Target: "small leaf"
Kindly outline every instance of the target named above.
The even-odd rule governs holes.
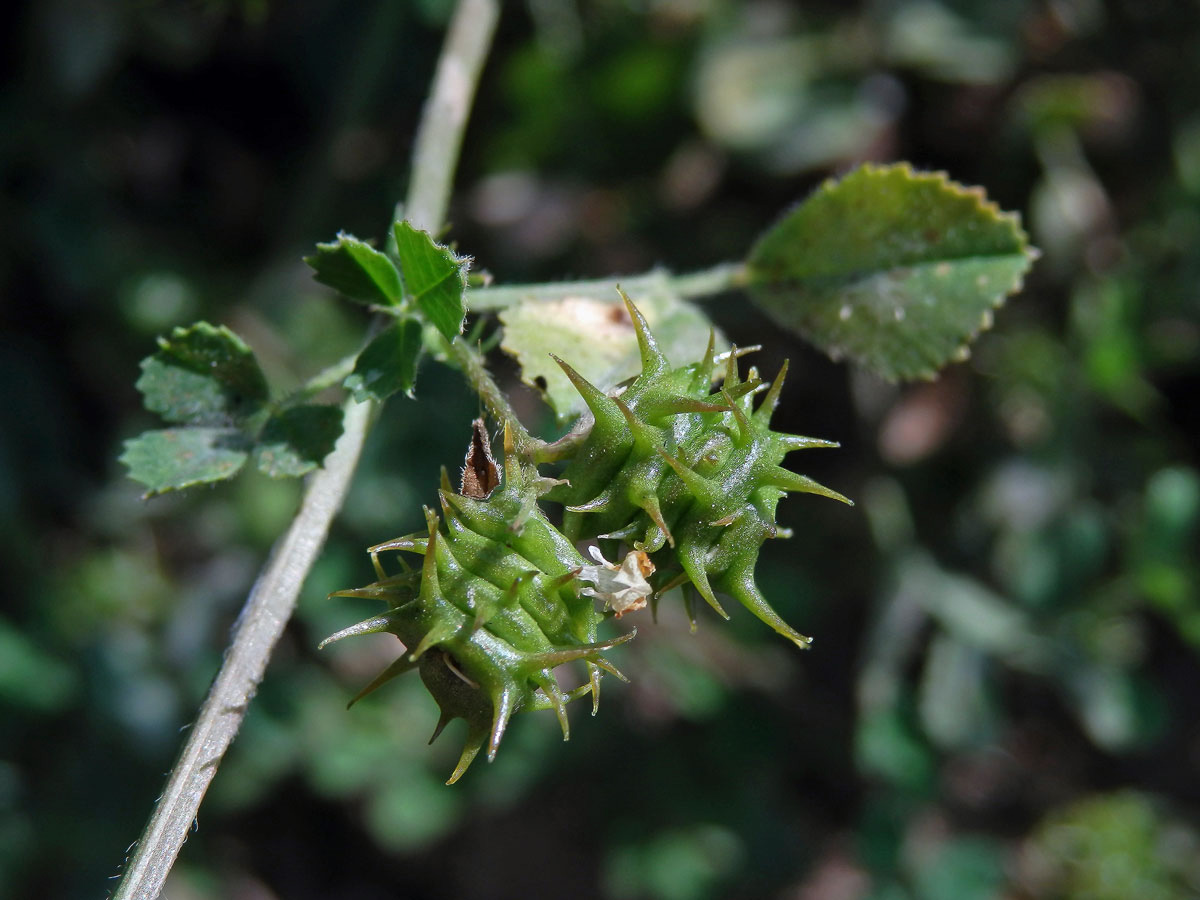
[[[201,427],[180,428],[146,432],[138,437],[125,442],[125,450],[119,460],[128,467],[130,477],[147,486],[145,497],[229,478],[240,470],[248,457],[250,441],[241,431],[231,428]]]
[[[272,477],[298,477],[320,466],[342,432],[342,409],[336,406],[315,404],[308,404],[289,408],[271,417],[264,428],[255,451],[256,462],[259,470]]]
[[[409,397],[413,396],[418,363],[423,344],[422,337],[423,326],[416,318],[409,318],[398,321],[381,332],[359,355],[353,372],[343,381],[346,389],[352,391],[357,401],[362,402],[371,397],[381,402],[397,391],[404,391]]]
[[[846,356],[890,380],[933,376],[937,369],[967,352],[967,344],[992,322],[992,311],[1018,288],[1035,255],[1015,215],[1002,213],[978,188],[963,188],[940,173],[915,173],[907,163],[887,167],[864,166],[838,181],[830,180],[759,239],[746,264],[753,299],[780,324],[809,339],[835,359]]]
[[[160,351],[142,361],[143,372],[136,385],[144,397],[145,406],[170,422],[203,425],[226,425],[243,420],[259,411],[268,398],[267,383],[250,348],[235,334],[224,327],[201,322],[186,328],[176,328],[169,338],[159,338]]]
[[[350,298],[364,303],[391,306],[400,302],[402,295],[400,276],[393,262],[384,254],[351,235],[339,233],[335,242],[318,244],[316,253],[304,259],[314,270],[314,278]]]
[[[505,328],[502,348],[518,360],[524,382],[539,388],[562,422],[579,414],[586,408],[581,396],[551,357],[552,353],[564,359],[593,384],[606,391],[641,371],[641,364],[634,329],[620,296],[614,290],[611,302],[578,296],[546,301],[528,300],[507,308],[499,314]],[[631,296],[648,321],[661,348],[673,365],[682,365],[695,360],[698,347],[703,349],[713,327],[702,311],[678,298],[669,288],[665,274],[662,283]],[[718,351],[729,346],[718,334]]]
[[[448,247],[437,244],[430,235],[415,228],[406,221],[397,221],[393,229],[406,294],[414,300],[427,317],[447,339],[451,340],[461,332],[465,311],[463,299],[467,284],[467,275],[470,259],[456,256]]]

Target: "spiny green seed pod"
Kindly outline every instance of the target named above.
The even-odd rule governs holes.
[[[657,571],[654,582],[658,595],[676,586],[688,584],[723,616],[728,617],[716,599],[717,590],[730,595],[781,634],[805,648],[812,641],[787,625],[765,599],[755,583],[754,566],[765,539],[791,536],[774,522],[777,503],[788,491],[814,493],[851,503],[845,497],[780,465],[793,449],[838,446],[835,442],[775,432],[768,427],[786,376],[786,363],[768,390],[753,368],[743,382],[738,374],[736,349],[725,356],[724,384],[715,393],[711,387],[719,360],[714,357],[712,341],[700,362],[672,369],[636,306],[622,293],[639,342],[642,370],[623,392],[607,396],[561,360],[557,360],[584,399],[595,421],[563,473],[564,483],[552,489],[546,498],[565,504],[564,533],[573,541],[594,538],[619,539],[649,553]],[[763,389],[767,393],[755,411],[753,396]]]
[[[483,422],[477,421],[460,492],[452,491],[444,470],[440,495],[441,516],[426,508],[427,530],[370,548],[379,581],[366,587],[333,595],[384,599],[389,611],[335,634],[323,643],[358,634],[387,631],[398,636],[407,651],[359,694],[355,701],[403,672],[416,668],[442,711],[434,739],[452,718],[466,719],[467,742],[449,784],[458,780],[484,745],[491,760],[514,712],[554,708],[567,738],[567,702],[591,693],[595,714],[602,670],[621,676],[600,654],[634,635],[598,642],[595,627],[607,617],[595,608],[593,598],[603,600],[617,618],[678,585],[694,589],[724,617],[715,592],[728,593],[781,634],[806,648],[811,640],[789,627],[766,601],[754,581],[754,566],[765,539],[791,536],[774,522],[777,502],[790,490],[849,500],[780,464],[793,449],[838,446],[832,442],[771,431],[768,422],[778,403],[787,365],[768,388],[753,368],[742,381],[737,366],[738,350],[716,358],[712,339],[702,361],[673,370],[636,307],[624,297],[638,340],[643,371],[623,391],[607,396],[559,359],[594,417],[585,435],[572,437],[564,481],[542,478],[533,465],[519,460],[506,424],[503,481],[492,461]],[[592,539],[630,544],[634,548],[618,563],[609,563],[595,546],[589,549],[597,565],[586,564],[575,542]],[[421,567],[387,576],[378,555],[395,549],[423,556]],[[555,667],[579,659],[587,665],[588,682],[564,692],[554,677]],[[549,523],[537,502],[544,496],[566,506],[562,533]],[[723,385],[714,392],[713,376],[724,362]],[[767,392],[756,410],[752,398]]]
[[[550,481],[517,460],[509,428],[505,429],[505,476],[500,486],[478,499],[453,492],[444,471],[440,493],[441,517],[426,507],[427,530],[370,548],[379,581],[364,588],[338,592],[332,596],[371,597],[387,601],[389,611],[332,635],[322,645],[353,635],[390,631],[402,641],[407,651],[354,698],[359,699],[396,676],[416,667],[442,712],[434,737],[454,718],[465,718],[469,729],[463,753],[448,783],[457,781],[486,743],[488,760],[493,758],[513,713],[545,708],[556,710],[565,738],[569,736],[566,703],[591,693],[595,712],[602,669],[622,677],[600,654],[634,635],[630,633],[606,642],[596,642],[596,626],[603,619],[590,596],[581,596],[580,574],[589,568],[572,543],[548,522],[535,501]],[[564,693],[553,674],[554,668],[576,659],[586,662],[589,681]],[[378,555],[395,549],[423,556],[420,568],[386,576]],[[484,431],[482,452],[491,465]]]

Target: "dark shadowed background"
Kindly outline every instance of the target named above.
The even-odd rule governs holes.
[[[904,159],[976,185],[1022,216],[1043,258],[970,357],[934,382],[896,387],[824,358],[773,326],[737,293],[706,300],[705,309],[739,344],[761,343],[764,372],[792,360],[779,428],[840,440],[842,450],[800,455],[802,470],[859,501],[854,509],[796,494],[779,511],[796,538],[764,551],[759,584],[788,620],[817,640],[803,655],[743,612],[726,625],[704,610],[695,637],[675,608],[613,656],[633,683],[608,682],[598,718],[574,708],[569,744],[549,714],[518,717],[496,761],[446,788],[459,734],[426,748],[436,709],[415,678],[399,680],[347,713],[344,703],[395,651],[388,638],[315,651],[319,639],[373,610],[325,595],[372,578],[364,547],[420,527],[441,467],[460,461],[478,404],[454,372],[428,364],[415,402],[394,397],[370,440],[352,493],[170,881],[170,900],[374,900],[378,898],[794,898],[798,900],[1033,898],[1180,898],[1200,895],[1200,401],[1200,7],[1190,0],[930,0],[798,4],[720,0],[530,0],[507,4],[467,136],[447,237],[502,282],[695,269],[742,256],[760,231],[821,180],[860,161]],[[258,567],[294,510],[300,485],[259,476],[146,502],[116,462],[123,441],[157,424],[132,387],[157,335],[200,318],[230,326],[252,343],[274,383],[289,387],[358,346],[366,317],[313,282],[300,257],[339,231],[380,236],[404,190],[411,141],[448,12],[444,2],[45,0],[8,9],[0,61],[0,572],[0,896],[101,898],[145,821]],[[549,416],[528,391],[519,400],[528,425],[547,434]]]

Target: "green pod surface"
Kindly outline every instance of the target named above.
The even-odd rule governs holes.
[[[332,596],[372,597],[387,602],[388,611],[330,636],[321,646],[352,635],[382,632],[396,634],[406,651],[358,695],[352,703],[406,671],[416,669],[442,711],[434,739],[453,718],[464,718],[469,731],[462,755],[448,783],[457,781],[486,744],[488,760],[493,759],[512,714],[535,709],[555,709],[565,738],[569,736],[566,703],[590,693],[597,703],[601,669],[620,675],[600,654],[633,636],[631,632],[609,641],[596,642],[596,627],[604,618],[590,597],[581,596],[578,575],[586,564],[572,543],[548,522],[535,501],[546,482],[533,467],[519,463],[506,427],[504,480],[485,500],[454,493],[445,474],[439,495],[441,516],[426,507],[427,530],[370,548],[380,580],[366,587],[338,592]],[[406,551],[422,557],[420,566],[388,577],[377,556],[384,551]],[[576,660],[586,663],[588,680],[573,691],[562,691],[554,674],[555,667]]]
[[[789,627],[764,598],[755,581],[754,569],[761,546],[766,539],[791,536],[774,521],[777,502],[789,491],[818,494],[850,503],[844,496],[781,466],[785,456],[795,449],[838,446],[834,442],[771,431],[769,423],[786,378],[786,363],[768,389],[752,368],[744,381],[739,377],[736,348],[721,359],[714,356],[712,341],[700,362],[678,368],[670,366],[639,310],[622,294],[638,338],[642,371],[620,394],[604,394],[563,361],[558,361],[588,406],[595,422],[562,473],[563,481],[545,496],[565,506],[563,532],[573,541],[597,538],[619,540],[649,553],[656,570],[654,584],[657,595],[679,585],[689,586],[726,618],[715,592],[731,595],[779,633],[805,648],[812,640]],[[714,391],[713,381],[723,361],[723,385]],[[755,410],[754,395],[767,392]]]

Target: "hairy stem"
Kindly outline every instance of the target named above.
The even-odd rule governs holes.
[[[298,513],[254,585],[240,615],[229,648],[149,822],[130,857],[115,896],[118,900],[153,900],[158,896],[219,764],[237,732],[248,705],[262,677],[271,652],[291,614],[299,589],[327,534],[329,523],[340,507],[355,468],[372,412],[369,404],[357,404],[347,402],[343,437],[310,482]]]
[[[513,431],[515,444],[518,450],[529,454],[544,443],[531,435],[513,411],[504,393],[495,382],[485,364],[482,355],[461,336],[456,338],[449,345],[451,355],[491,415],[500,422],[507,422]]]
[[[156,900],[196,816],[198,808],[261,680],[272,651],[292,613],[299,591],[325,540],[331,520],[342,506],[377,404],[346,402],[343,436],[309,483],[299,512],[273,552],[243,607],[228,651],[143,834],[129,856],[122,879],[115,892],[115,900]],[[406,208],[408,219],[418,227],[434,232],[443,221],[468,112],[499,14],[499,0],[460,0],[452,21],[418,131]]]
[[[468,305],[473,312],[501,309],[525,300],[544,301],[558,300],[568,296],[617,301],[616,288],[618,284],[636,300],[640,292],[666,289],[684,298],[699,297],[744,286],[746,281],[745,268],[741,263],[725,263],[699,272],[677,275],[661,269],[630,277],[520,285],[499,285],[475,288],[468,293]]]

